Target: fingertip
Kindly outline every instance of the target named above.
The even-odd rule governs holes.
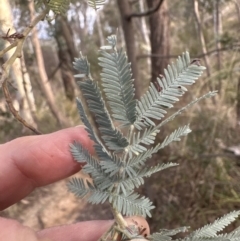
[[[43,238],[47,238],[53,241],[60,241],[58,240],[67,241],[95,241],[99,239],[111,226],[114,222],[111,220],[100,221],[94,220],[95,221],[90,221],[82,222],[74,224],[67,225],[46,229],[38,232],[38,237],[42,239]]]
[[[0,196],[0,209],[3,209],[20,200],[32,191],[35,187],[43,186],[57,181],[70,176],[81,170],[82,165],[74,160],[70,152],[69,144],[75,141],[78,142],[91,153],[93,153],[93,141],[89,138],[84,126],[78,126],[69,128],[52,133],[38,136],[29,136],[18,138],[0,146],[1,157],[4,161],[0,163],[0,167],[3,181],[0,184],[0,193],[4,193],[4,196]]]

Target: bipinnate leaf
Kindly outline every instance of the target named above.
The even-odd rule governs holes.
[[[77,105],[79,112],[79,114],[84,125],[85,125],[85,129],[88,133],[89,138],[94,141],[94,148],[100,160],[111,160],[111,154],[107,151],[105,147],[99,139],[95,132],[94,131],[88,119],[83,107],[81,100],[77,99]]]
[[[86,198],[89,203],[95,204],[104,203],[109,197],[109,193],[101,190],[96,189],[94,185],[90,182],[87,180],[84,181],[83,179],[79,178],[73,178],[68,184],[68,186],[69,190],[77,196],[81,198]]]
[[[132,193],[134,194],[121,195],[113,194],[109,197],[109,202],[113,204],[113,207],[117,209],[118,211],[124,215],[129,216],[139,215],[142,216],[146,217],[147,216],[151,217],[151,213],[150,212],[154,207],[149,199],[145,197],[140,197],[140,195],[136,193]]]
[[[82,104],[81,100],[77,98],[77,106],[81,120],[85,126],[85,129],[88,133],[89,138],[95,142],[95,143],[99,143],[100,142],[91,125],[88,119]]]
[[[112,115],[114,119],[122,123],[123,126],[127,126],[133,124],[136,119],[136,101],[134,98],[134,91],[132,75],[131,70],[131,64],[127,62],[127,57],[125,53],[122,48],[119,51],[116,46],[117,40],[115,35],[108,37],[107,39],[110,45],[111,51],[101,50],[101,57],[99,57],[99,64],[102,68],[102,74],[101,72],[103,91],[104,91],[109,105],[113,114]]]
[[[173,236],[179,233],[188,231],[189,227],[179,227],[181,228],[171,229],[172,230],[163,229],[159,230],[159,232],[154,233],[148,236],[148,239],[154,241],[170,241],[172,240],[172,236]]]
[[[52,1],[47,1],[47,4],[50,8],[55,14],[64,14],[66,13],[68,9],[70,4],[70,0],[50,0]]]
[[[133,139],[127,149],[130,150],[130,155],[132,152],[138,155],[140,153],[144,151],[144,146],[141,144],[145,144],[148,145],[153,143],[155,139],[157,134],[159,133],[159,129],[169,122],[176,118],[177,116],[181,114],[185,111],[187,110],[195,104],[204,99],[214,97],[217,93],[217,91],[211,91],[207,93],[198,98],[195,99],[165,119],[160,123],[156,126],[151,126],[144,129],[144,133],[140,136],[140,132],[135,133],[133,137]],[[190,129],[188,133],[186,133],[186,134],[190,133]],[[164,147],[162,145],[162,147],[160,149]]]
[[[223,237],[232,241],[234,240],[235,241],[237,238],[239,241],[240,237],[240,227],[237,228],[231,232],[226,234],[219,234],[218,237]]]
[[[68,185],[70,190],[81,198],[86,198],[88,202],[96,204],[108,201],[116,212],[129,216],[134,215],[151,216],[150,212],[154,207],[149,199],[134,192],[134,190],[144,183],[144,178],[150,176],[155,173],[179,165],[175,163],[159,163],[154,166],[147,166],[146,162],[155,153],[175,141],[179,141],[191,131],[188,125],[183,126],[175,130],[160,143],[151,148],[147,146],[154,144],[156,137],[162,126],[202,99],[216,95],[214,91],[194,100],[156,125],[153,120],[161,120],[166,114],[166,108],[171,108],[187,90],[184,86],[193,84],[201,75],[204,67],[190,62],[188,51],[179,57],[176,64],[171,64],[164,72],[164,76],[157,79],[158,88],[151,83],[149,88],[145,95],[138,102],[134,97],[134,90],[131,70],[131,66],[127,61],[126,55],[122,48],[118,48],[116,35],[112,35],[107,38],[109,45],[102,46],[99,61],[102,68],[102,85],[107,103],[105,103],[101,90],[91,76],[90,65],[85,57],[80,54],[79,58],[75,59],[74,67],[81,73],[75,76],[82,78],[79,85],[90,111],[93,115],[96,126],[95,130],[88,119],[80,100],[77,100],[78,109],[89,136],[94,142],[96,157],[92,155],[78,143],[73,143],[70,148],[74,159],[84,165],[83,170],[92,177],[92,182],[81,179],[74,179]],[[216,221],[210,226],[203,227],[184,240],[188,241],[199,241],[215,237],[218,232],[237,216],[233,214]],[[173,230],[163,230],[150,236],[148,240],[171,240],[172,236],[181,231],[185,231],[185,227]],[[115,128],[112,118],[118,122]],[[92,5],[96,7],[97,1],[92,1]],[[123,134],[126,129],[127,137]]]
[[[80,53],[80,57],[79,58],[75,58],[73,64],[74,69],[75,69],[81,73],[73,76],[76,76],[74,77],[85,78],[83,77],[91,78],[90,71],[90,65],[86,57],[82,55],[81,51]]]
[[[157,166],[149,167],[146,166],[146,161],[155,153],[169,144],[174,141],[179,141],[181,137],[187,135],[190,131],[189,126],[183,126],[174,131],[170,136],[167,136],[163,142],[148,150],[134,157],[126,155],[125,154],[125,158],[119,158],[115,156],[112,157],[111,162],[107,161],[101,161],[101,166],[105,173],[110,177],[116,176],[113,180],[113,185],[118,187],[116,188],[117,193],[122,193],[120,192],[126,193],[133,190],[131,189],[138,187],[143,184],[143,177],[149,176],[156,172],[160,171],[169,167],[173,166],[178,165],[174,163],[162,164],[158,164]],[[122,175],[116,175],[120,173]]]
[[[152,82],[149,88],[145,95],[138,101],[137,106],[137,119],[134,124],[136,128],[140,130],[144,127],[149,126],[156,126],[152,119],[160,120],[164,117],[166,113],[165,109],[173,107],[173,104],[179,100],[178,97],[182,96],[187,90],[183,85],[190,85],[194,83],[201,75],[205,67],[196,65],[190,64],[190,60],[189,53],[185,52],[182,56],[178,58],[176,64],[168,65],[168,68],[164,70],[164,76],[157,78],[157,85],[159,85],[159,91]]]
[[[82,198],[86,198],[89,203],[96,204],[102,203],[108,200],[113,206],[117,210],[124,215],[128,216],[139,215],[152,217],[150,212],[154,207],[149,199],[144,197],[140,197],[140,195],[135,193],[131,194],[123,195],[116,194],[108,191],[103,191],[97,188],[90,182],[86,180],[86,181],[80,178],[73,178],[68,184],[68,189],[72,192],[77,196]]]
[[[131,173],[131,176],[122,178],[121,177],[117,180],[116,181],[114,185],[116,185],[118,188],[116,190],[117,193],[122,193],[126,194],[130,192],[132,192],[132,190],[144,184],[144,177],[148,177],[157,172],[164,170],[168,168],[173,167],[179,165],[176,163],[165,163],[167,164],[162,163],[164,164],[159,164],[155,166],[148,167],[142,168],[137,172],[137,171]]]
[[[191,234],[191,237],[195,238],[196,237],[201,237],[205,238],[212,237],[216,237],[218,232],[222,231],[223,229],[234,221],[235,221],[238,216],[240,215],[240,211],[234,211],[230,213],[225,215],[222,217],[216,220],[211,224],[206,225],[203,227],[197,230]]]
[[[55,13],[53,14],[62,14],[62,15],[66,13],[70,5],[70,0],[50,0],[46,1],[40,0],[34,0],[35,5],[37,9],[40,8],[48,6],[50,10],[51,10]]]
[[[78,82],[81,90],[87,102],[89,110],[95,115],[95,122],[99,125],[99,129],[101,133],[101,137],[104,142],[107,146],[109,150],[121,150],[128,146],[128,142],[126,138],[122,134],[119,130],[117,130],[113,124],[111,117],[106,107],[97,83],[92,80],[90,72],[90,65],[87,60],[87,58],[81,55],[80,58],[76,58],[74,64],[75,69],[82,73],[79,75],[75,75],[75,77],[79,77],[85,79]]]
[[[115,128],[112,121],[104,102],[102,98],[101,93],[98,87],[97,83],[90,79],[89,79],[82,81],[78,82],[80,87],[87,102],[89,109],[95,116],[95,120],[99,126],[99,130],[101,133],[101,137],[107,146],[109,150],[121,150],[128,146],[128,142],[126,138],[124,137],[120,131]]]
[[[80,163],[84,164],[83,169],[83,171],[91,176],[93,180],[93,182],[99,189],[104,190],[110,187],[111,186],[113,181],[106,175],[105,175],[104,171],[101,167],[98,160],[91,156],[87,150],[83,148],[81,144],[76,142],[72,144],[70,144],[70,150],[74,159],[75,160]]]
[[[146,152],[147,150],[147,148],[140,143],[146,144],[146,139],[150,144],[150,140],[148,139],[152,138],[155,139],[155,136],[157,132],[151,126],[150,129],[143,133],[143,135],[141,139],[139,134],[138,136],[134,142],[126,148],[130,153],[133,152],[138,155],[140,153]],[[159,147],[155,148],[154,149],[155,153],[159,150],[170,144],[171,142],[176,141],[180,141],[180,137],[182,137],[188,135],[191,131],[188,124],[184,126],[179,128],[173,132],[168,136],[167,136],[161,144],[162,145],[156,145]],[[130,154],[130,158],[132,157]]]

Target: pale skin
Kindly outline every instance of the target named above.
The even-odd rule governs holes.
[[[69,144],[76,140],[91,152],[93,152],[92,142],[89,138],[84,128],[81,126],[63,130],[50,134],[38,136],[30,136],[18,138],[5,144],[0,145],[0,209],[1,211],[19,201],[33,191],[36,187],[44,186],[70,176],[81,169],[81,165],[74,161],[69,151]],[[0,216],[0,240],[17,241],[81,241],[97,241],[105,231],[106,232],[113,223],[113,221],[90,221],[50,228],[36,232],[28,227],[26,227],[14,220],[2,218]],[[132,217],[127,219],[128,223],[137,222],[139,226],[142,226],[146,228],[145,234],[149,234],[149,228],[145,220],[139,217]]]

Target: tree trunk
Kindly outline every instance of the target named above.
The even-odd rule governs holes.
[[[237,123],[239,128],[240,126],[240,76],[238,79],[237,94],[237,110],[236,108],[237,116]]]
[[[101,11],[98,11],[96,14],[96,19],[97,29],[99,37],[100,42],[100,46],[104,46],[106,43],[105,44],[105,39],[103,34],[103,30],[101,20]]]
[[[117,0],[122,22],[122,27],[123,29],[126,46],[128,58],[129,62],[131,62],[131,65],[133,77],[135,79],[134,83],[135,87],[135,95],[138,99],[141,95],[141,88],[142,84],[140,82],[138,74],[138,69],[136,55],[135,41],[134,32],[133,21],[134,20],[126,18],[131,14],[131,6],[128,0]]]
[[[142,36],[146,45],[149,46],[150,46],[149,33],[146,22],[146,18],[142,17],[141,19],[140,17],[140,21],[141,25],[140,28]],[[144,1],[145,0],[140,0],[139,3],[139,7],[141,12],[145,12]]]
[[[170,24],[167,6],[167,1],[164,1],[161,6],[159,10],[149,16],[150,31],[151,53],[163,56],[168,56],[170,51],[169,30],[169,24]],[[164,73],[164,68],[166,68],[168,63],[168,59],[166,58],[152,58],[152,82],[156,82],[156,79],[159,75]],[[155,7],[156,3],[156,1],[151,0],[147,0],[147,4],[149,9],[151,9]]]
[[[31,112],[35,112],[36,110],[36,108],[34,96],[32,90],[32,88],[29,75],[27,71],[26,65],[25,62],[24,54],[22,51],[21,63],[22,76],[23,84],[24,89],[27,101]]]
[[[23,77],[21,67],[21,60],[24,65],[24,59],[20,60],[18,57],[13,64],[12,67],[11,75],[15,84],[17,88],[17,92],[18,108],[20,116],[27,122],[35,127],[37,126],[34,120],[32,115],[31,110],[33,111],[36,109],[35,104],[34,96],[33,96],[31,84],[28,72],[26,70]],[[10,7],[9,1],[0,1],[0,21],[4,27],[5,28],[1,30],[6,34],[9,28],[11,32],[11,34],[13,34],[15,30],[13,24],[13,19],[11,9],[11,5]],[[14,50],[15,49],[12,49],[6,53],[7,58],[8,58],[13,54]],[[28,102],[27,96],[29,97],[29,101]],[[25,94],[25,89],[26,91],[27,97]],[[24,84],[26,88],[24,89]]]
[[[38,37],[37,30],[35,27],[32,31],[32,39],[36,57],[39,73],[39,83],[41,87],[41,89],[44,95],[45,95],[46,101],[53,115],[56,119],[58,124],[62,127],[67,125],[65,120],[61,114],[60,115],[60,111],[57,107],[55,101],[54,95],[51,88],[50,83],[47,76],[44,64],[43,56],[40,44]],[[28,5],[31,17],[31,22],[34,18],[35,11],[34,6],[34,2],[30,1]]]
[[[205,40],[203,33],[201,20],[200,17],[198,4],[198,0],[193,0],[193,5],[194,13],[197,24],[198,29],[198,33],[201,45],[202,50],[202,54],[204,54],[204,63],[206,67],[207,76],[210,77],[210,66],[209,59],[206,54],[207,52],[207,50]],[[212,89],[211,87],[210,85],[210,89]]]
[[[219,0],[215,0],[214,2],[213,21],[214,28],[215,44],[217,52],[217,70],[220,71],[221,69],[221,57],[220,50],[221,48],[220,37],[222,33],[221,12],[220,14],[220,2]],[[221,78],[219,74],[218,75],[218,86],[217,88],[220,92],[221,90]]]
[[[73,34],[69,25],[69,24],[66,19],[62,16],[58,16],[56,20],[55,29],[55,38],[57,42],[58,46],[58,55],[61,66],[61,68],[60,68],[64,86],[66,96],[69,100],[73,101],[75,98],[77,91],[77,86],[73,75],[73,71],[72,62],[73,62],[75,57],[77,57],[77,52],[75,48],[73,38]]]
[[[147,51],[146,50],[146,54],[150,54],[150,45],[151,47],[149,36],[149,32],[146,21],[146,18],[142,17],[141,19],[140,17],[140,27],[141,33],[145,43]],[[146,62],[147,64],[146,69],[149,76],[151,72],[151,58],[146,58]],[[144,0],[140,0],[139,3],[140,11],[143,12],[145,11],[144,2]]]

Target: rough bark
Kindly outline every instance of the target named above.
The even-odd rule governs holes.
[[[117,0],[122,22],[122,27],[123,29],[126,46],[129,63],[130,61],[131,63],[133,78],[135,79],[134,83],[135,87],[135,94],[138,99],[141,95],[141,85],[138,74],[138,69],[136,56],[135,39],[134,34],[133,19],[129,19],[127,18],[131,13],[131,6],[128,0]]]
[[[37,29],[35,27],[32,31],[32,40],[35,53],[39,72],[39,82],[42,92],[44,95],[46,99],[46,101],[53,115],[56,119],[58,124],[62,127],[67,125],[65,120],[63,116],[61,114],[55,102],[55,98],[49,81],[46,80],[48,80],[48,76],[47,76],[44,64],[43,56],[40,44],[38,37]],[[33,19],[35,14],[34,3],[33,1],[30,1],[28,5],[31,17],[31,21]]]
[[[35,110],[36,108],[30,80],[29,75],[27,71],[24,72],[24,76],[22,76],[21,64],[21,60],[20,59],[16,59],[12,66],[11,76],[15,85],[17,89],[16,95],[17,101],[18,108],[16,109],[18,110],[21,117],[27,122],[35,127],[37,126],[32,116],[31,110]],[[10,7],[9,1],[0,1],[0,21],[2,24],[2,32],[7,33],[8,29],[10,29],[10,33],[13,34],[12,33],[16,32],[13,25],[13,19],[11,9],[11,5]],[[8,58],[13,54],[14,50],[15,49],[12,49],[6,53],[7,58]],[[29,102],[25,94],[25,90],[28,97],[29,97]],[[24,60],[22,59],[23,64],[24,64]],[[24,84],[26,88],[25,89],[24,91]],[[16,104],[15,107],[17,107]]]
[[[169,24],[170,24],[167,6],[167,1],[164,1],[161,6],[159,10],[149,16],[150,34],[151,49],[151,53],[163,56],[168,56],[170,51],[169,30]],[[168,63],[168,59],[166,58],[162,59],[160,58],[156,58],[152,57],[152,82],[156,82],[156,79],[159,75],[164,73],[164,68],[166,68]],[[149,9],[151,9],[156,5],[156,1],[148,0],[147,0],[147,4]]]

